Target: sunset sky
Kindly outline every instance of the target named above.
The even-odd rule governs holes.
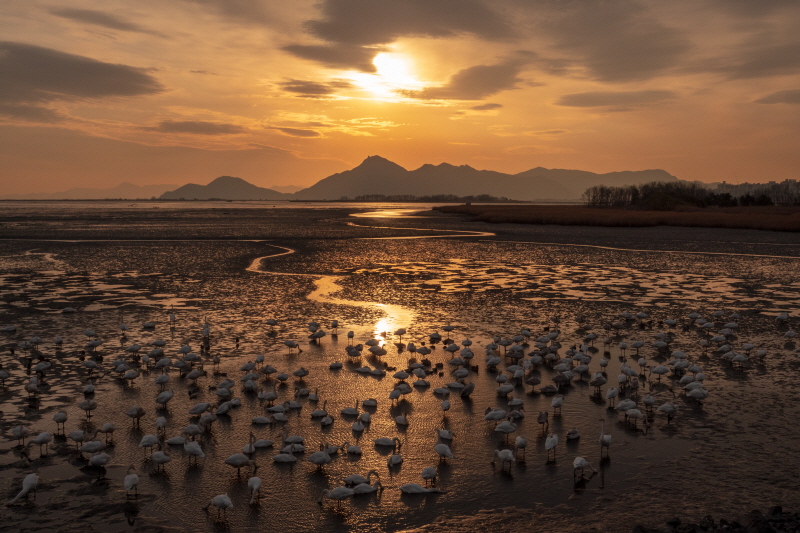
[[[0,9],[0,182],[3,194],[56,191],[74,187],[112,187],[124,181],[140,184],[208,182],[220,175],[235,175],[258,185],[310,185],[327,175],[354,167],[369,155],[381,155],[409,169],[444,162],[515,173],[538,166],[603,171],[662,168],[682,179],[742,182],[800,178],[800,2],[777,0],[591,1],[481,0],[203,0],[73,1],[3,0]]]

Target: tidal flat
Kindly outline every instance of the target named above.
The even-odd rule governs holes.
[[[0,492],[11,501],[31,471],[40,476],[36,493],[5,508],[2,528],[11,531],[285,531],[518,531],[631,531],[636,524],[657,527],[677,516],[687,522],[709,515],[743,520],[753,508],[800,509],[800,489],[794,475],[800,453],[800,355],[792,332],[800,330],[800,245],[796,233],[739,229],[654,227],[620,228],[482,223],[406,205],[296,207],[270,203],[19,203],[4,204],[0,210],[0,330],[0,365],[9,375],[0,387],[2,438],[0,445]],[[188,411],[201,402],[215,417],[196,438],[206,456],[191,462],[182,445],[161,444],[171,459],[160,470],[140,441],[147,435],[178,437],[199,419]],[[377,471],[383,491],[318,503],[322,491],[342,486],[345,476]],[[110,460],[102,470],[67,435],[80,429],[91,435],[108,422],[116,426],[104,451]],[[224,461],[250,443],[250,436],[273,443],[246,455],[255,465],[238,472]],[[436,493],[406,494],[399,487],[426,483],[419,474],[425,466],[437,469]],[[305,449],[291,464],[274,461],[288,436],[302,436]],[[309,459],[314,451],[348,443],[320,468]],[[122,481],[131,466],[139,473],[138,497],[126,494]],[[485,414],[502,409],[514,427],[507,436]],[[227,493],[234,505],[223,513],[205,507],[215,495]],[[54,435],[46,453],[28,441],[44,431]],[[260,498],[251,506],[248,478],[261,477]],[[137,426],[125,412],[136,405],[145,410]],[[155,402],[161,389],[175,392],[164,408]],[[24,446],[11,433],[21,425],[30,431]],[[68,414],[63,435],[52,418],[59,411]],[[493,461],[495,450],[512,452],[513,462]],[[285,406],[286,421],[276,420],[270,406]],[[400,447],[375,445],[377,438],[399,439]],[[323,409],[331,416],[330,426],[310,414]],[[577,473],[572,465],[577,456],[592,465]],[[453,458],[442,457],[434,445],[447,444]],[[89,398],[97,404],[88,414],[78,405]],[[612,441],[607,448],[600,445],[601,425]],[[560,437],[554,450],[545,449],[550,434]],[[206,371],[195,382],[186,376],[194,368]],[[51,364],[39,376],[33,368],[43,360]],[[242,381],[248,361],[256,378]],[[673,416],[657,409],[667,403],[677,409]],[[625,399],[635,403],[629,410],[616,409]],[[471,383],[475,391],[462,398],[460,391]],[[37,377],[35,395],[24,389]],[[270,417],[269,424],[252,423],[255,417]],[[164,372],[155,362],[169,357]],[[357,416],[340,412],[355,405]],[[597,373],[606,380],[596,392]],[[547,412],[547,428],[537,421]]]

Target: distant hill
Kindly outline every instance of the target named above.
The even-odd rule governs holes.
[[[354,169],[332,175],[293,195],[296,200],[328,200],[374,194],[393,195],[403,194],[420,196],[442,194],[452,194],[460,196],[487,194],[518,200],[578,200],[586,189],[594,185],[620,185],[637,184],[652,181],[679,181],[664,170],[626,171],[603,174],[574,170],[536,168],[514,175],[488,170],[478,170],[466,165],[456,166],[445,163],[437,165],[426,164],[417,169],[410,171],[380,156],[370,156]]]
[[[296,192],[305,188],[305,187],[293,185],[285,185],[281,186],[277,185],[273,185],[268,187],[268,188],[278,192],[285,193],[292,193]]]
[[[269,189],[256,186],[238,177],[222,176],[205,185],[188,184],[171,191],[163,193],[159,198],[165,200],[176,200],[180,199],[195,200],[224,199],[229,200],[284,200],[293,198],[291,194],[286,194]]]
[[[72,188],[63,192],[47,193],[13,194],[0,196],[4,200],[61,200],[132,199],[149,199],[153,197],[158,197],[166,191],[171,190],[178,186],[171,184],[165,184],[138,186],[124,181],[116,187],[107,189],[83,188]]]

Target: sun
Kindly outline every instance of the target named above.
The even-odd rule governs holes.
[[[381,52],[374,57],[373,62],[377,70],[377,74],[383,78],[388,82],[400,85],[414,85],[418,83],[412,73],[412,66],[410,60],[402,54],[394,53]]]
[[[373,64],[377,70],[374,74],[358,73],[351,73],[348,77],[362,89],[381,99],[398,99],[402,91],[420,89],[424,84],[415,78],[413,60],[406,55],[394,52],[381,52],[374,57]]]

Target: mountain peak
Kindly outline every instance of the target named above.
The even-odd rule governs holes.
[[[395,170],[400,169],[405,171],[406,169],[395,163],[378,155],[373,156],[369,156],[356,168],[368,170],[385,170],[390,169]]]
[[[254,186],[250,183],[243,179],[238,177],[228,176],[220,176],[209,183],[208,186],[215,185],[228,185],[226,186],[235,185],[246,184],[252,186]]]

